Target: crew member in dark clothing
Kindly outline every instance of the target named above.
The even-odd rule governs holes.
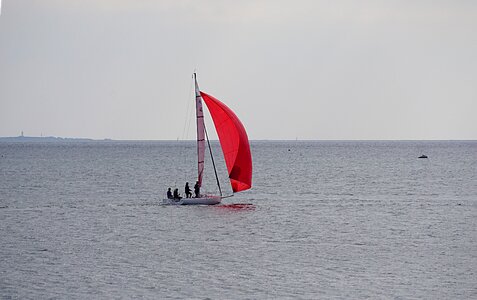
[[[192,197],[192,193],[188,182],[186,182],[185,188],[185,192],[186,198],[190,198]]]
[[[171,188],[168,188],[167,194],[167,198],[170,199],[174,198],[173,197],[173,195],[171,191]]]
[[[179,199],[178,200],[182,199],[182,198],[179,193],[177,188],[175,189],[174,190],[173,198],[175,199]]]
[[[198,198],[200,197],[200,186],[198,181],[197,180],[195,185],[194,188],[195,197]]]

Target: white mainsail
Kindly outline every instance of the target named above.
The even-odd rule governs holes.
[[[196,103],[196,108],[197,130],[197,143],[198,165],[198,178],[199,186],[203,185],[202,184],[202,180],[204,167],[205,151],[205,130],[203,109],[202,102],[202,97],[198,85],[196,75],[194,72],[195,87]]]

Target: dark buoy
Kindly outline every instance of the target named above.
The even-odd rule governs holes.
[[[428,156],[426,155],[422,155],[417,158],[428,158]]]

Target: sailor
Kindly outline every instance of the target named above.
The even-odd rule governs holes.
[[[192,197],[192,193],[188,182],[186,182],[185,188],[185,192],[186,198],[190,198]]]
[[[173,197],[175,199],[180,199],[178,200],[182,199],[182,198],[179,193],[177,187],[175,190],[174,188]]]
[[[196,183],[194,187],[194,191],[195,195],[196,198],[200,198],[200,186],[198,181],[196,181]]]
[[[172,199],[173,197],[171,190],[171,189],[169,186],[167,193],[167,197],[168,199]]]

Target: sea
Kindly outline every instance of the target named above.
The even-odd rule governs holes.
[[[192,186],[197,178],[196,150],[194,141],[59,141],[55,142],[0,142],[0,299],[375,299],[477,299],[477,141],[252,141],[253,171],[253,188],[223,199],[222,204],[214,206],[166,206],[161,204],[168,187],[178,188],[181,193],[187,180]],[[212,148],[220,185],[224,196],[231,196],[225,165],[217,142],[213,141]],[[217,183],[210,161],[206,162],[203,192],[217,193]],[[429,158],[417,158],[424,153]]]

